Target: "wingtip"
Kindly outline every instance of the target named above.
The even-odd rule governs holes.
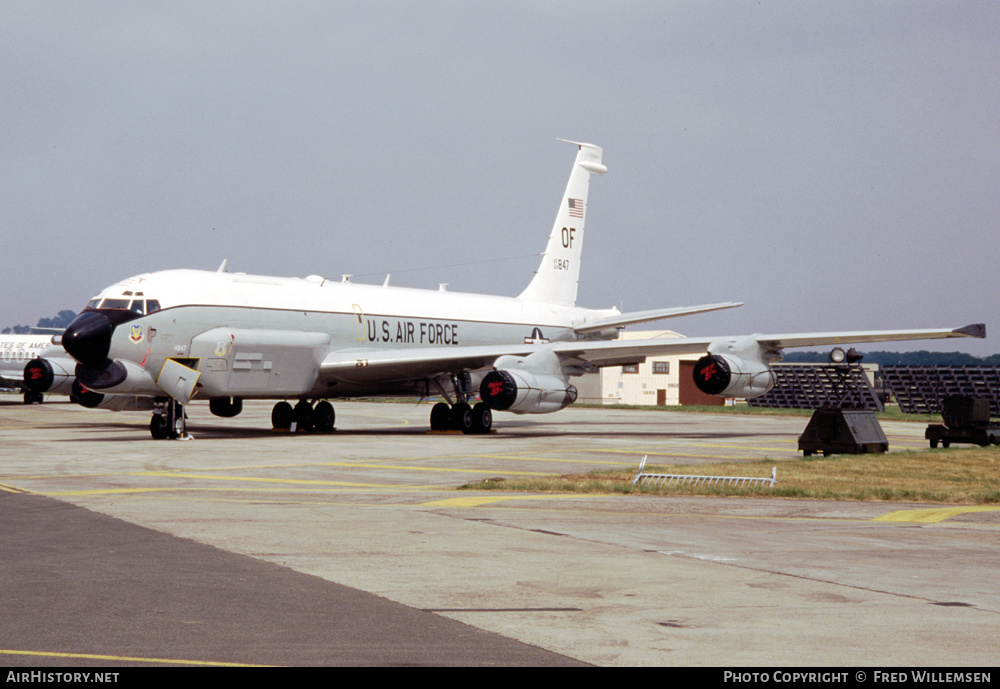
[[[953,332],[959,335],[977,338],[981,339],[986,337],[986,326],[982,323],[977,324],[971,324],[954,330]]]

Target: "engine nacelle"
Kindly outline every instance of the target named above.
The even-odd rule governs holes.
[[[150,395],[156,393],[157,388],[151,376],[143,367],[128,360],[117,359],[106,363],[103,367],[94,367],[78,364],[75,371],[76,377],[86,389],[106,394],[119,395]]]
[[[25,365],[23,377],[24,383],[29,390],[39,393],[47,392],[55,394],[72,394],[72,387],[75,380],[75,371],[76,362],[67,358],[56,358],[40,357],[31,360]]]
[[[554,375],[534,373],[525,370],[513,369],[491,371],[484,377],[480,387],[481,400],[492,409],[509,411],[515,413],[551,413],[562,409],[577,400],[577,388]]]
[[[725,397],[750,398],[765,394],[775,386],[776,380],[775,375],[766,361],[780,361],[781,355],[779,351],[763,352],[758,342],[751,337],[740,341],[728,343],[714,343],[709,348],[709,353],[696,362],[693,374],[695,384],[703,393]]]
[[[79,381],[74,379],[70,397],[71,401],[87,408],[93,409],[100,407],[107,397],[100,393],[95,392],[84,387]]]

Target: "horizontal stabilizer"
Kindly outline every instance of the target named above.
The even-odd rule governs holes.
[[[589,333],[614,328],[621,328],[629,325],[693,314],[738,307],[744,304],[740,302],[727,302],[707,305],[684,307],[677,307],[620,314],[620,315],[589,322],[574,327],[574,331],[579,334]]]

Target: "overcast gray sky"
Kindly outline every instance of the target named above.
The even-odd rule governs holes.
[[[528,283],[544,246],[576,151],[556,137],[602,145],[608,174],[592,179],[579,305],[633,310],[731,300],[746,301],[744,308],[659,323],[689,335],[957,326],[986,321],[988,340],[886,346],[891,349],[955,349],[982,355],[1000,351],[997,255],[1000,194],[1000,3],[984,2],[781,2],[641,1],[419,2],[90,1],[0,0],[0,222],[4,261],[0,328],[80,308],[102,287],[136,273],[178,267],[214,269],[226,258],[230,271],[291,276],[355,274],[355,280],[421,287],[515,295]]]

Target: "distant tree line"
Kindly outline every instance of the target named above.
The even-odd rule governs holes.
[[[926,351],[904,352],[876,351],[872,352],[859,352],[863,355],[862,364],[876,364],[880,366],[893,365],[986,365],[995,366],[1000,365],[1000,354],[995,354],[984,357],[978,357],[970,354],[959,352],[930,352]],[[829,363],[829,352],[788,352],[782,360],[787,363]]]
[[[2,330],[2,334],[30,334],[32,330],[37,328],[52,329],[65,329],[73,320],[77,314],[71,310],[62,310],[54,318],[41,318],[38,322],[36,326],[18,325],[6,327]]]

